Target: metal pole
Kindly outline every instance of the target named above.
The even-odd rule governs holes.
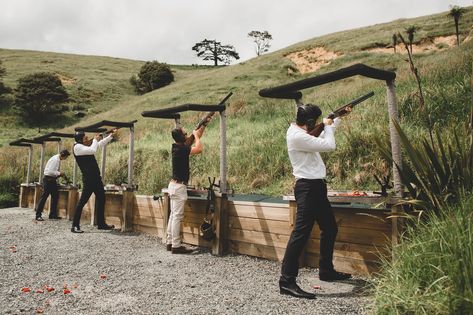
[[[226,112],[225,110],[220,113],[220,190],[222,194],[226,194],[227,190],[227,184],[226,179],[227,167],[226,152],[227,154],[226,141]]]
[[[41,143],[40,164],[40,168],[39,177],[39,182],[40,184],[43,176],[44,169],[43,168],[44,162],[45,148],[45,144],[43,143]]]
[[[58,141],[57,144],[57,153],[60,154],[61,148],[61,141]]]
[[[102,181],[105,185],[105,173],[106,155],[106,149],[107,145],[105,144],[102,148],[101,166],[101,173]]]
[[[28,163],[27,174],[26,183],[29,184],[30,182],[31,173],[32,163],[32,157],[33,149],[31,145],[30,144],[29,150],[28,159]]]
[[[393,121],[399,122],[399,118],[397,104],[395,89],[395,84],[394,80],[390,81],[386,81],[387,85],[387,95],[388,105],[389,121],[390,139],[391,143],[392,157],[394,162],[393,169],[393,173],[394,189],[396,197],[401,197],[403,189],[402,187],[401,178],[399,171],[397,167],[402,168],[402,162],[400,141],[399,136],[395,127]]]
[[[133,180],[134,180],[133,176],[134,152],[134,126],[130,127],[129,144],[129,150],[128,169],[128,188],[133,188]]]

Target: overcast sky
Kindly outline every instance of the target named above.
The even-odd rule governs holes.
[[[332,32],[387,22],[397,19],[421,16],[449,10],[449,5],[472,6],[473,0],[319,0],[101,0],[0,0],[0,48],[23,49],[119,57],[141,60],[156,60],[173,64],[204,64],[191,49],[194,44],[206,38],[234,45],[242,61],[255,57],[254,45],[247,35],[252,30],[268,31],[273,37],[271,51],[283,48],[295,43]]]

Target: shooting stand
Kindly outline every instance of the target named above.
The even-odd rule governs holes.
[[[9,143],[10,146],[27,147],[29,152],[28,153],[28,164],[27,169],[26,182],[20,184],[20,194],[19,207],[27,208],[28,207],[34,207],[35,201],[34,203],[35,198],[29,199],[30,194],[34,196],[34,187],[37,185],[33,182],[30,182],[31,176],[32,163],[33,147],[31,142],[32,140],[22,138]],[[31,194],[30,192],[31,189]]]
[[[213,221],[216,237],[211,241],[205,241],[199,233],[194,239],[186,239],[184,236],[184,241],[197,245],[211,247],[213,255],[222,255],[227,252],[227,236],[228,214],[226,210],[228,201],[226,177],[227,170],[226,153],[226,117],[225,110],[226,110],[225,101],[233,94],[230,92],[218,105],[186,104],[174,107],[141,112],[143,117],[167,119],[174,119],[177,128],[181,127],[180,119],[181,117],[180,113],[190,111],[220,112],[220,175],[219,192],[216,192],[216,207]],[[164,222],[162,238],[163,242],[166,242],[166,236],[167,224],[170,212],[170,199],[166,188],[161,191],[164,193]],[[186,205],[192,209],[197,211],[195,204],[199,205],[199,200],[203,197],[194,197],[195,191],[188,193],[189,197]],[[206,195],[207,191],[201,192]]]
[[[359,75],[379,80],[385,81],[387,88],[387,98],[389,118],[389,123],[390,137],[393,160],[394,197],[398,198],[402,197],[402,187],[400,174],[397,166],[402,168],[402,163],[399,136],[393,124],[394,121],[399,122],[399,117],[398,113],[395,89],[395,81],[396,73],[394,72],[370,67],[363,64],[357,64],[334,71],[316,76],[279,86],[260,90],[259,95],[263,97],[282,99],[293,99],[298,107],[302,104],[302,93],[300,90],[313,87]],[[398,206],[392,205],[391,210],[393,216],[392,223],[392,243],[397,244],[400,230],[398,219],[401,220],[396,217],[401,211]],[[290,215],[295,216],[295,204],[293,196],[285,197],[285,199],[290,200],[290,208],[292,213]]]
[[[134,125],[138,120],[134,120],[129,122],[120,122],[105,120],[83,127],[76,127],[75,131],[91,132],[96,133],[106,133],[108,129],[103,127],[122,128],[129,128],[130,133],[129,138],[128,178],[126,185],[109,187],[109,185],[104,185],[106,204],[105,215],[109,214],[110,216],[119,217],[122,231],[128,231],[132,230],[134,192],[136,189],[136,185],[134,185],[133,171],[134,155]],[[105,182],[106,150],[107,145],[102,147],[101,168],[101,173],[102,181]],[[121,214],[111,210],[107,211],[108,205],[112,205],[118,202],[121,203]],[[91,225],[97,225],[96,210],[95,208],[91,210]]]

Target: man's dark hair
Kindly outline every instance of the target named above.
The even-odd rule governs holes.
[[[63,149],[60,153],[60,156],[64,157],[68,157],[70,154],[70,153],[67,149]]]
[[[301,125],[315,124],[315,121],[321,116],[322,112],[320,108],[316,105],[310,104],[305,104],[307,105],[302,105],[297,108],[297,112],[296,121],[297,125],[303,126]]]
[[[82,131],[78,131],[74,134],[74,138],[77,143],[82,143],[83,141],[83,137],[84,139],[85,133]]]
[[[185,136],[181,128],[176,128],[171,131],[172,137],[176,143],[183,143],[185,140]]]

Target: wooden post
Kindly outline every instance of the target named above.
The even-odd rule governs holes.
[[[29,147],[28,159],[28,163],[27,174],[26,183],[29,184],[30,182],[31,176],[32,162],[32,158],[33,150],[31,144]]]
[[[134,127],[130,127],[129,144],[129,149],[128,168],[128,184],[127,186],[129,189],[133,189],[134,185],[133,186],[134,176],[133,172],[134,156]]]
[[[133,211],[134,201],[135,195],[133,191],[123,191],[122,206],[122,220],[123,218],[121,231],[124,232],[132,231],[133,225]]]
[[[397,104],[395,89],[395,83],[393,79],[392,81],[387,81],[387,94],[389,118],[390,137],[393,161],[393,176],[395,196],[393,197],[401,198],[402,196],[403,190],[400,173],[398,167],[402,169],[402,163],[401,148],[399,136],[393,122],[399,122],[399,118]],[[394,205],[391,207],[392,223],[392,246],[396,245],[399,241],[399,237],[402,232],[402,218],[398,217],[402,215],[402,207]]]
[[[27,186],[21,185],[20,188],[19,205],[19,207],[23,208],[27,208],[28,206],[28,194],[29,190]]]
[[[220,191],[223,195],[227,193],[227,180],[226,182],[227,167],[226,150],[227,152],[226,137],[226,111],[222,111],[220,114]]]
[[[162,238],[162,242],[166,244],[167,240],[167,229],[170,212],[170,197],[168,192],[164,192],[163,195],[163,227],[162,225],[163,231],[161,236]]]
[[[38,184],[34,186],[34,202],[33,207],[36,209],[38,203],[41,195],[42,193],[42,186],[39,184]]]
[[[66,215],[67,219],[72,220],[74,216],[75,212],[75,208],[78,200],[78,189],[75,187],[71,188],[70,188],[68,192],[68,200],[67,204]]]
[[[212,246],[212,254],[221,256],[227,253],[228,249],[228,232],[229,228],[228,223],[228,198],[227,194],[220,194],[216,196],[216,207],[213,219],[215,230],[216,237],[213,241]]]

